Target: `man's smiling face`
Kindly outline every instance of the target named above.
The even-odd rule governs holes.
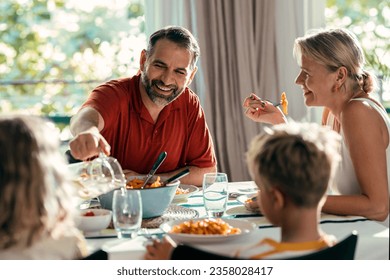
[[[165,106],[177,98],[191,82],[197,69],[191,69],[192,56],[191,52],[166,39],[162,39],[156,43],[153,53],[148,56],[144,50],[141,56],[141,80],[148,96],[154,103],[160,106]]]

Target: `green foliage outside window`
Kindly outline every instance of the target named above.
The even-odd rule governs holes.
[[[143,5],[142,0],[117,0],[113,1],[97,0],[92,1],[76,0],[1,0],[0,8],[0,112],[20,110],[36,114],[48,115],[52,114],[71,115],[77,110],[92,88],[106,80],[119,77],[128,76],[137,70],[139,52],[145,45],[146,39],[144,33]]]
[[[137,71],[139,52],[145,45],[143,0],[4,0],[0,2],[0,112],[21,110],[36,114],[49,115],[73,115],[88,93],[97,85],[109,79],[131,75]],[[390,76],[390,21],[390,0],[327,0],[326,18],[328,26],[346,27],[352,30],[359,38],[366,52],[368,67],[375,71],[385,82]]]
[[[326,19],[328,27],[344,27],[349,29],[355,33],[359,39],[365,52],[367,68],[375,73],[379,77],[382,87],[382,94],[384,99],[390,99],[390,88],[388,88],[390,83],[390,0],[327,0]]]

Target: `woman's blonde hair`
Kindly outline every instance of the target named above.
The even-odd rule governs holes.
[[[360,44],[355,34],[346,29],[332,29],[328,30],[310,30],[306,36],[297,38],[295,41],[293,52],[299,64],[302,56],[305,56],[323,65],[331,72],[333,72],[343,66],[348,70],[348,76],[353,82],[353,87],[352,89],[354,92],[360,89],[367,93],[373,92],[377,86],[376,77],[368,71],[364,70],[365,60],[364,54]]]
[[[296,205],[300,207],[316,207],[325,193],[331,181],[337,162],[340,158],[339,151],[340,136],[336,132],[332,131],[328,128],[312,123],[297,123],[291,122],[287,124],[276,125],[272,129],[266,128],[266,132],[254,138],[247,153],[247,160],[252,176],[257,173],[259,178],[265,183],[264,187],[276,187],[290,200]]]
[[[46,121],[38,117],[18,115],[2,115],[0,119],[0,250],[17,246],[21,248],[30,246],[42,238],[50,236],[54,237],[74,224],[70,212],[73,208],[68,191],[66,168],[65,160],[59,150],[59,139],[57,131]]]

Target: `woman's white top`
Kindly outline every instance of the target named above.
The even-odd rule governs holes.
[[[334,181],[336,182],[336,189],[331,191],[344,195],[352,195],[361,193],[360,185],[358,182],[349,151],[344,140],[344,135],[342,127],[340,133],[342,137],[341,146],[341,161],[337,168]],[[369,99],[365,98],[356,98],[351,100],[352,101],[356,100],[366,102],[380,114],[386,124],[390,140],[390,120],[388,116],[386,111],[373,101]],[[386,150],[387,169],[388,187],[390,193],[390,143]],[[333,126],[335,119],[333,114],[329,114],[327,121],[327,125]],[[389,226],[389,216],[385,222],[385,225]]]

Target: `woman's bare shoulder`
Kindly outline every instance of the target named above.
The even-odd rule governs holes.
[[[365,120],[370,121],[375,121],[375,122],[382,118],[378,111],[370,105],[370,103],[365,99],[359,99],[357,100],[352,100],[345,105],[342,111],[341,117],[341,121],[344,125],[345,121],[346,121],[354,123]],[[378,105],[380,105],[374,100],[368,99],[374,102]]]
[[[368,102],[364,100],[354,100],[345,105],[343,109],[340,117],[342,129],[346,138],[352,139],[356,137],[363,141],[363,138],[369,138],[372,140],[366,139],[368,142],[372,141],[376,142],[380,139],[382,139],[386,142],[384,135],[389,135],[385,132],[387,132],[387,127],[385,122],[379,112],[374,108]],[[355,142],[360,140],[354,139],[353,141]]]

